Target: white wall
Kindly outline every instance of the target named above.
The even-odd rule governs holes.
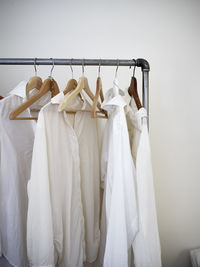
[[[158,217],[164,267],[190,267],[188,250],[200,246],[200,190],[200,144],[199,140],[200,132],[199,114],[200,90],[199,82],[200,60],[200,36],[199,32],[200,22],[200,1],[196,0],[126,1],[44,1],[21,1],[1,0],[0,5],[0,57],[37,57],[94,58],[133,58],[142,57],[147,59],[151,64],[150,83],[150,131]],[[4,95],[16,85],[21,79],[27,79],[34,74],[33,67],[29,66],[0,66],[0,95]],[[54,76],[62,90],[71,76],[69,67],[60,67],[55,67]],[[112,66],[102,68],[103,85],[106,90],[112,85],[113,77],[115,70]],[[122,66],[119,70],[120,87],[124,88],[128,86],[132,71]],[[97,74],[97,68],[87,66],[85,73],[88,77],[92,88],[94,88]],[[50,66],[41,66],[38,73],[45,79],[49,74]],[[81,67],[73,67],[77,78],[81,73]],[[140,77],[140,70],[137,70],[137,76]]]

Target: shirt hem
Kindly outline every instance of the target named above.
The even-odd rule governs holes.
[[[6,257],[6,259],[11,266],[12,264],[12,267],[22,267],[20,265],[16,265],[11,262],[13,261],[10,261],[8,256],[6,255],[4,254],[6,253],[2,253],[1,256],[3,256],[5,259]],[[28,265],[29,264],[25,265],[28,266]]]

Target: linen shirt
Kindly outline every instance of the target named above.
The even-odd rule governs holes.
[[[58,105],[65,97],[62,92],[51,100],[51,102],[40,111],[35,138],[31,174],[31,178],[28,184],[29,208],[28,206],[27,238],[28,256],[30,266],[39,266],[48,267],[52,266],[67,267],[76,267],[83,266],[84,261],[92,262],[96,259],[98,251],[100,235],[99,230],[99,198],[100,180],[99,173],[99,161],[96,119],[91,118],[91,114],[87,112],[76,112],[76,114],[69,114],[64,111],[58,113]],[[85,99],[83,103],[77,95],[66,108],[70,110],[75,109],[87,110],[92,108]]]
[[[0,236],[2,249],[1,253],[6,257],[10,264],[17,267],[22,267],[27,266],[26,235],[27,211],[28,204],[27,189],[27,183],[30,176],[32,152],[34,139],[34,133],[36,125],[36,121],[26,120],[9,120],[9,114],[26,100],[25,91],[26,93],[26,81],[21,81],[9,94],[9,96],[0,101],[0,183]],[[50,101],[50,92],[48,92],[31,106],[33,108],[40,108]],[[19,117],[30,117],[31,115],[30,110],[28,109],[19,115]],[[31,94],[35,93],[38,89],[32,89]]]
[[[108,110],[109,114],[109,117],[106,124],[104,133],[101,160],[101,169],[102,181],[104,184],[103,209],[102,207],[101,241],[100,260],[101,262],[103,257],[103,267],[124,267],[128,266],[128,249],[130,248],[138,229],[138,222],[134,182],[135,176],[135,169],[132,158],[129,139],[127,126],[124,109],[126,103],[120,95],[113,96],[113,89],[111,89],[106,93],[105,100],[102,104],[102,108]]]
[[[134,263],[136,267],[161,267],[161,253],[158,229],[155,203],[154,190],[152,168],[150,151],[150,147],[147,123],[147,114],[146,109],[142,108],[136,111],[136,107],[133,99],[131,99],[131,106],[129,106],[126,113],[132,149],[132,153],[134,161],[136,165],[136,177],[137,197],[139,220],[139,230],[133,243]]]
[[[9,117],[10,113],[24,101],[25,95],[26,81],[21,81],[10,93],[10,95],[0,101],[0,228],[1,252],[13,266],[22,267],[27,266],[26,239],[26,221],[28,200],[27,197],[27,183],[30,176],[32,150],[34,139],[34,135],[35,121],[30,121],[10,120]],[[20,115],[29,117],[30,113],[28,109]]]

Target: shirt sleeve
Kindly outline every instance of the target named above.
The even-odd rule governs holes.
[[[43,110],[41,110],[39,116],[37,125],[32,158],[31,178],[28,184],[28,191],[29,203],[28,207],[27,228],[27,250],[28,254],[29,266],[40,267],[38,266],[47,267],[54,267],[54,255],[53,232],[52,212],[50,194],[49,174],[48,170],[49,168],[48,155],[48,151],[47,130],[45,124],[45,118]]]
[[[143,118],[142,130],[138,147],[137,154],[137,159],[136,163],[137,169],[137,179],[138,205],[140,217],[140,230],[135,239],[133,243],[134,256],[134,260],[135,266],[147,266],[160,267],[162,266],[161,259],[161,252],[159,236],[156,210],[154,192],[153,176],[151,160],[151,155],[149,139],[147,124],[146,118]]]

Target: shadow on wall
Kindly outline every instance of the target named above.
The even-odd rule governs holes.
[[[177,259],[175,263],[177,263],[174,265],[179,266],[185,266],[192,267],[191,261],[190,258],[189,250],[183,250],[182,252],[178,254]]]

